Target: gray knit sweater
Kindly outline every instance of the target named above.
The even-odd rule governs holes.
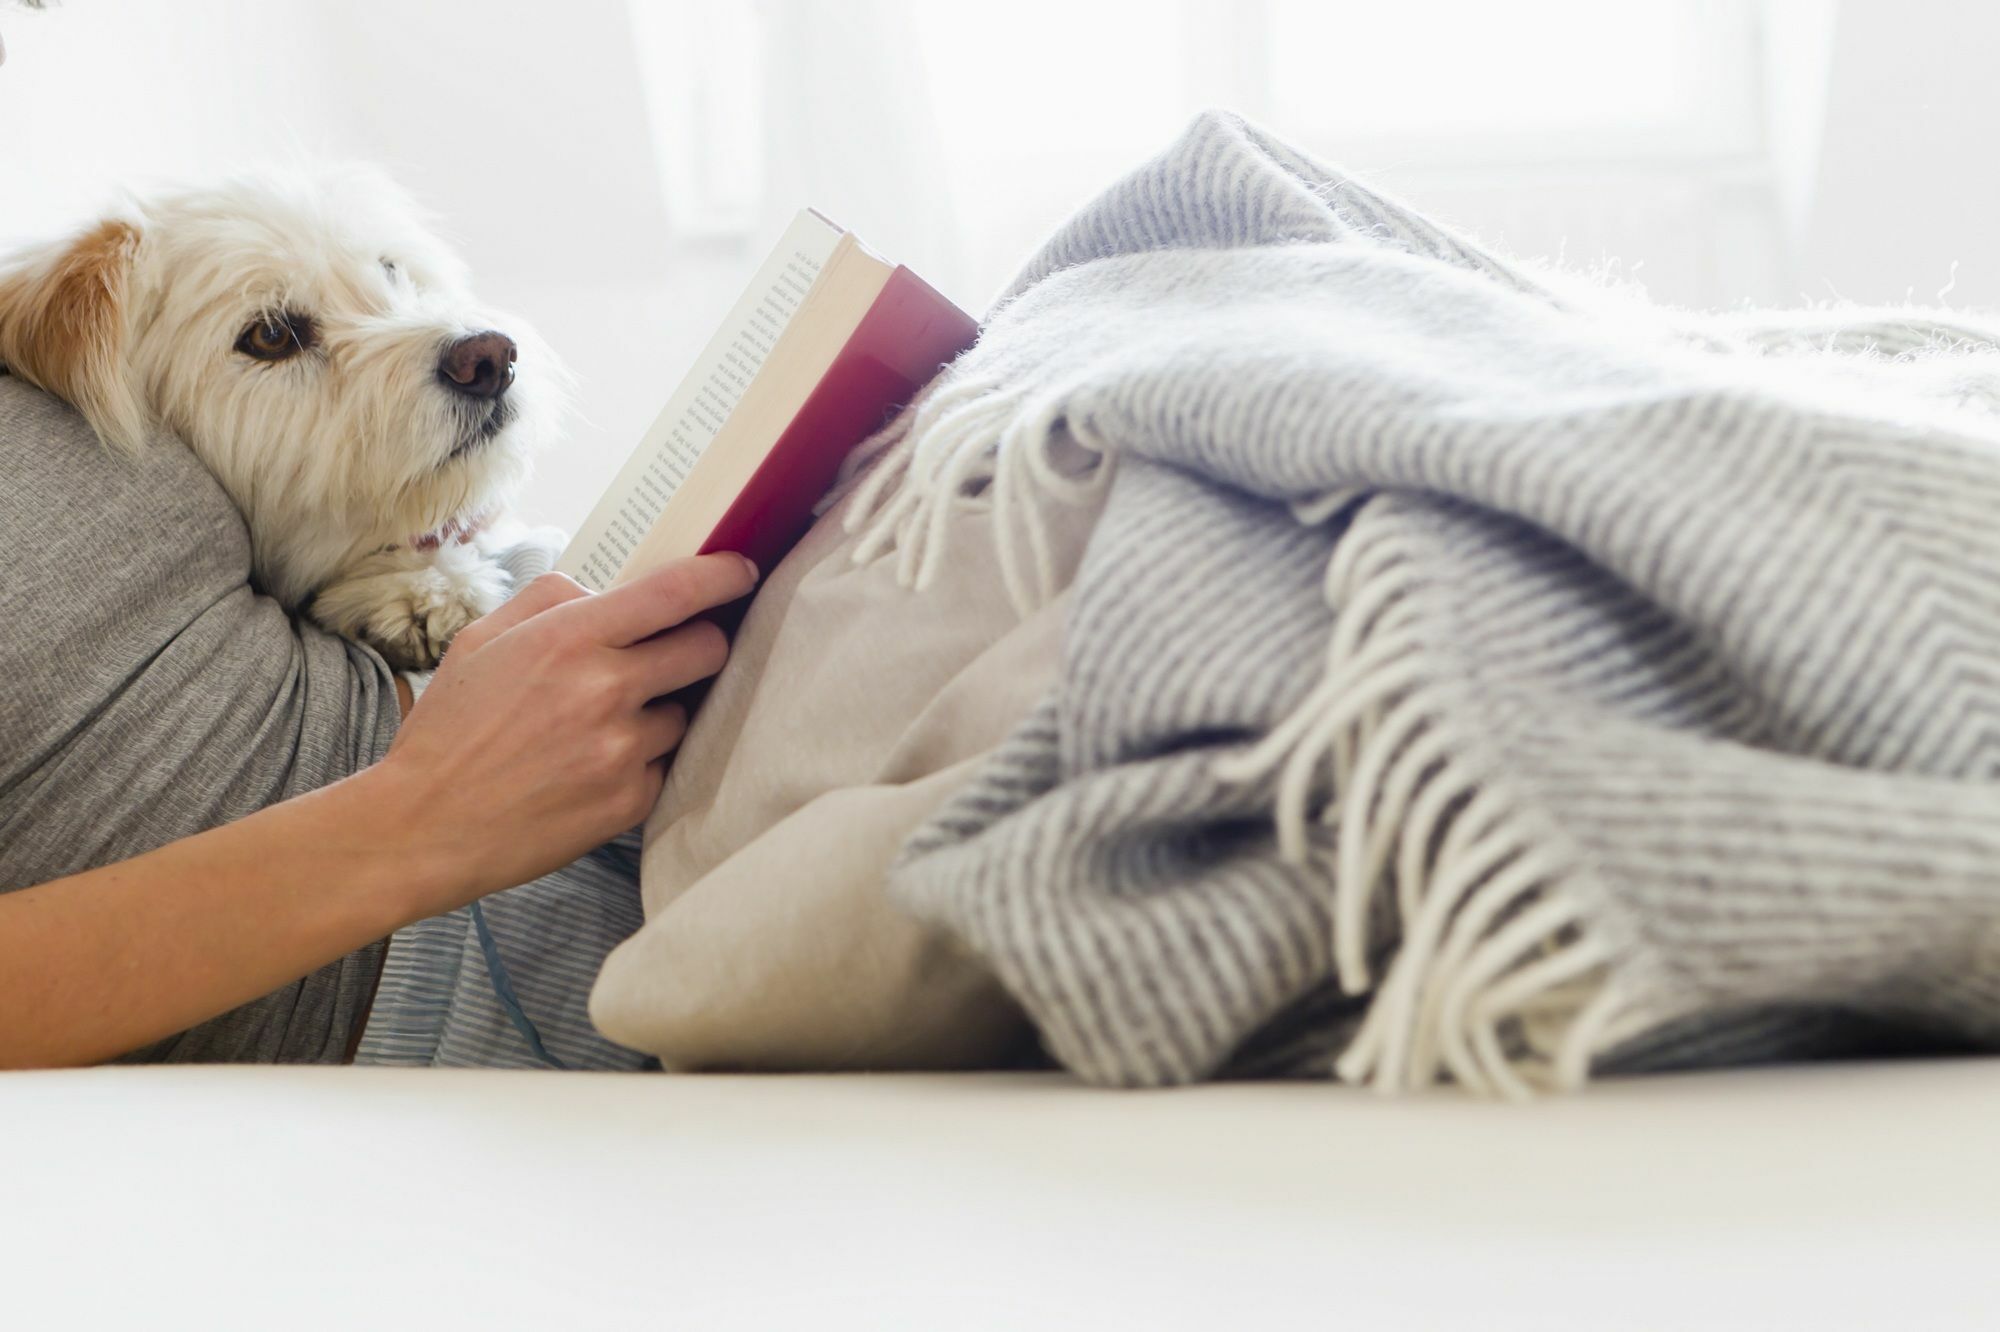
[[[0,891],[16,889],[134,855],[344,777],[384,754],[399,720],[392,676],[378,657],[295,619],[251,588],[246,527],[225,494],[182,444],[161,437],[135,461],[111,454],[70,408],[20,381],[0,374]],[[377,944],[208,1023],[132,1056],[138,1060],[329,1061],[341,1058],[380,960]]]
[[[1447,1079],[1496,1094],[1575,1085],[1594,1069],[1805,1054],[1891,1030],[2000,1046],[2000,357],[1986,329],[1908,312],[1703,321],[1556,290],[1239,121],[1215,115],[1074,218],[1036,257],[975,348],[932,390],[868,480],[879,549],[894,545],[914,581],[949,552],[954,510],[993,504],[1023,605],[1050,594],[1045,533],[1076,492],[1111,485],[1075,588],[1059,684],[977,780],[914,838],[892,879],[899,900],[976,948],[1032,1014],[1058,1059],[1097,1082],[1160,1085],[1247,1069],[1318,1073],[1400,1090]]]

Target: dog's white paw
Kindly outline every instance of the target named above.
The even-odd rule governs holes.
[[[483,570],[487,578],[432,569],[407,575],[396,595],[377,609],[363,629],[363,637],[397,669],[422,670],[436,666],[456,633],[500,604],[504,596],[504,583],[497,571]]]
[[[379,568],[385,557],[373,557],[363,568],[324,589],[313,601],[312,613],[324,626],[374,647],[393,668],[407,671],[435,668],[452,639],[462,628],[501,605],[508,589],[505,573],[490,563],[454,551],[439,558],[410,555],[395,568]]]

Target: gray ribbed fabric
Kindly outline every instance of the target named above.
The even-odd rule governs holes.
[[[644,923],[638,884],[639,834],[635,830],[541,879],[484,899],[483,908],[516,996],[547,1049],[569,1069],[634,1070],[653,1066],[651,1058],[605,1039],[590,1024],[586,1000],[606,955]],[[356,1055],[356,1064],[455,1067],[545,1068],[501,1007],[466,908],[403,928],[392,936],[380,986]]]
[[[399,721],[391,674],[376,654],[294,618],[250,587],[248,534],[231,502],[184,445],[162,437],[135,460],[108,451],[68,406],[13,378],[0,379],[0,707],[0,892],[31,885],[145,852],[351,774],[385,754]],[[580,1067],[626,1067],[640,1060],[592,1034],[582,1008],[599,960],[640,922],[635,833],[548,877],[491,899],[490,920],[519,957],[517,984],[551,1015],[547,1039]],[[343,1058],[385,959],[379,942],[210,1022],[125,1057],[122,1062],[336,1062]],[[511,1065],[521,1042],[510,1029],[488,1033],[477,1001],[466,1001],[437,1023],[421,1062]],[[444,972],[413,975],[401,948],[410,933],[438,940],[464,929],[462,912],[400,931],[374,1011],[416,1026],[400,1002],[408,988],[424,994],[444,984]],[[535,529],[500,558],[516,587],[549,568],[564,539],[555,529]],[[483,969],[465,979],[491,999]]]
[[[868,481],[877,529],[921,585],[962,504],[995,504],[1022,604],[1050,594],[1037,535],[1075,488],[1112,486],[1079,575],[1059,684],[985,772],[909,844],[891,882],[898,899],[977,949],[1030,1012],[1059,1060],[1098,1083],[1162,1085],[1242,1070],[1330,1073],[1392,1089],[1455,1081],[1506,1095],[1577,1083],[1598,1067],[1705,1064],[1820,1052],[1890,1030],[2000,1043],[2000,425],[1992,413],[2000,359],[1980,326],[1897,311],[1700,320],[1551,288],[1233,118],[1215,115],[1076,217],[1032,262],[982,338],[914,412]],[[1104,462],[1065,457],[1070,437]]]
[[[399,720],[391,674],[376,655],[296,620],[251,587],[248,533],[227,495],[182,444],[163,436],[132,460],[106,449],[71,408],[19,380],[0,375],[0,891],[21,888],[133,856],[342,778],[384,754]],[[331,1062],[342,1058],[382,956],[378,943],[190,1031],[127,1056],[128,1061]]]

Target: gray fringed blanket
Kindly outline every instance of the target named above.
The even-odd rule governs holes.
[[[1977,327],[1901,316],[1696,321],[1591,292],[1562,293],[1230,117],[1213,115],[1070,222],[1025,271],[982,339],[887,440],[864,497],[879,551],[894,548],[914,582],[950,552],[951,515],[968,503],[998,506],[1013,591],[1025,606],[1052,595],[1046,535],[1080,493],[1111,487],[1076,586],[1060,682],[981,776],[910,842],[891,883],[902,904],[960,936],[1026,1005],[1057,1059],[1094,1082],[1149,1086],[1241,1072],[1322,1073],[1396,1090],[1445,1081],[1513,1096],[1606,1070],[1804,1055],[1892,1034],[2000,1045],[2000,358]]]

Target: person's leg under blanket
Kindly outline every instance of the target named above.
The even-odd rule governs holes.
[[[510,1014],[497,988],[469,908],[413,924],[392,935],[376,997],[356,1053],[355,1064],[454,1067],[638,1070],[654,1066],[651,1058],[608,1041],[592,1027],[587,1009],[590,990],[606,954],[638,929],[643,919],[638,879],[639,836],[636,830],[540,879],[485,899],[481,908],[515,1000],[554,1063],[542,1059]]]

